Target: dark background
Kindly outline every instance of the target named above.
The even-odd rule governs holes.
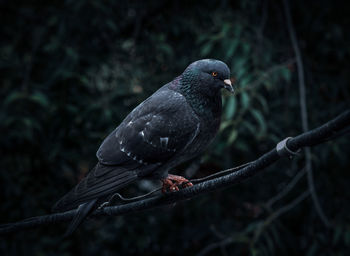
[[[158,88],[180,74],[189,63],[202,58],[217,58],[227,63],[238,88],[235,97],[223,92],[224,111],[220,133],[200,160],[200,168],[187,169],[190,163],[178,167],[177,173],[188,176],[200,177],[253,160],[275,146],[284,137],[297,135],[302,132],[297,68],[282,1],[175,1],[102,1],[98,0],[1,1],[0,68],[1,79],[0,96],[0,181],[1,187],[0,224],[33,216],[49,214],[52,205],[96,164],[95,153],[104,137],[115,128],[130,111]],[[310,188],[305,174],[284,197],[272,204],[270,200],[280,193],[303,170],[305,163],[304,154],[290,161],[282,160],[246,182],[169,207],[121,216],[86,221],[70,239],[60,240],[68,224],[46,226],[1,237],[0,255],[273,255],[348,255],[350,244],[349,135],[311,149],[315,189],[322,208],[330,223],[329,229],[322,222],[310,196],[298,204],[289,204]],[[345,1],[299,1],[290,1],[290,9],[304,64],[309,127],[314,128],[329,120],[349,107],[350,91],[350,32],[350,9]],[[124,191],[124,196],[138,195],[152,189],[152,184],[144,182]]]

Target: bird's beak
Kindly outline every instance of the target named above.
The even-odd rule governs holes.
[[[224,82],[225,83],[224,88],[228,90],[228,91],[232,93],[234,92],[234,88],[233,87],[230,79],[225,79]]]

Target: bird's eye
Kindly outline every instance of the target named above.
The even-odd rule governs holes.
[[[213,77],[215,77],[219,74],[218,73],[214,71],[214,72],[211,73]]]

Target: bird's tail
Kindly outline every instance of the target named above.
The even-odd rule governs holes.
[[[92,171],[84,178],[80,181],[78,185],[60,199],[53,207],[52,211],[59,212],[65,211],[79,207],[65,235],[66,236],[70,236],[73,232],[86,217],[89,214],[93,211],[98,203],[107,196],[112,194],[138,179],[138,176],[135,170],[135,168],[131,170],[125,167],[113,166],[108,166],[98,163]]]
[[[93,209],[97,201],[97,199],[94,199],[90,201],[80,205],[77,210],[77,212],[74,217],[64,235],[64,238],[69,237],[78,227],[84,220],[87,216]]]

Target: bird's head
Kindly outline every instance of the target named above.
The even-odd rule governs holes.
[[[218,60],[212,59],[202,59],[194,62],[188,66],[185,70],[182,75],[183,79],[183,86],[190,86],[192,90],[194,89],[199,92],[208,96],[212,96],[217,95],[221,88],[224,88],[233,93],[234,89],[230,80],[230,71],[227,65],[223,62]]]

